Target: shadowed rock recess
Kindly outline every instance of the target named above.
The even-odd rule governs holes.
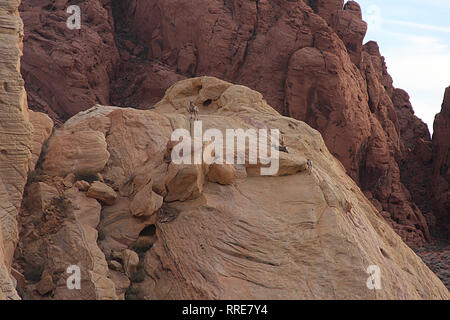
[[[19,72],[23,32],[16,1],[0,0],[0,299],[420,299],[450,299],[448,289],[405,243],[420,244],[430,239],[429,224],[446,217],[446,198],[433,196],[425,181],[430,175],[408,176],[408,169],[424,168],[430,171],[440,190],[449,190],[446,158],[448,93],[437,121],[433,143],[424,124],[415,117],[406,92],[394,88],[376,43],[361,44],[366,30],[357,2],[329,1],[205,1],[95,1],[82,1],[83,28],[75,31],[65,28],[67,1],[23,1],[21,8],[26,30],[22,70],[31,108],[37,112],[28,111],[24,82]],[[226,129],[279,129],[288,152],[280,152],[280,168],[276,176],[261,176],[262,163],[233,165],[175,164],[171,158],[171,133],[177,129],[193,130],[187,106],[191,100],[198,106],[203,132],[212,127],[224,133]],[[75,265],[81,269],[81,290],[69,290],[67,267]],[[382,290],[370,290],[367,285],[369,266],[380,267]]]

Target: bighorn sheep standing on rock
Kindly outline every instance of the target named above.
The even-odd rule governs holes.
[[[198,119],[199,109],[191,100],[188,109],[189,114],[190,112],[190,119],[194,118],[194,121],[197,121]]]
[[[283,136],[280,136],[280,141],[278,146],[275,146],[275,144],[272,144],[272,146],[274,149],[278,149],[278,151],[288,153],[290,152],[288,150],[284,143],[284,139]]]
[[[311,175],[313,167],[312,160],[308,159],[307,162],[308,171]]]

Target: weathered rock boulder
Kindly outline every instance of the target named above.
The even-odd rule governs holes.
[[[59,176],[63,177],[70,173],[83,174],[92,175],[102,171],[109,159],[110,154],[107,150],[107,146],[104,134],[97,131],[76,131],[63,130],[58,132],[49,139],[47,150],[42,167],[45,172],[51,175]]]
[[[192,200],[197,198],[201,195],[205,181],[205,174],[207,173],[207,169],[203,164],[187,165],[183,164],[179,165],[171,163],[168,168],[168,174],[166,184],[168,194],[165,198],[165,201],[171,202],[172,201],[184,201],[188,199]]]
[[[163,203],[163,197],[154,192],[153,189],[152,183],[149,183],[140,190],[138,191],[130,205],[130,209],[133,216],[140,217],[151,217],[156,211],[160,209]]]
[[[117,193],[112,188],[105,184],[98,181],[95,181],[89,188],[86,194],[87,197],[93,198],[98,200],[101,202],[105,203],[107,205],[113,205],[117,197]]]
[[[222,185],[228,185],[232,184],[236,176],[236,170],[234,166],[230,164],[212,164],[209,168],[208,174],[207,176],[209,181],[218,183]]]

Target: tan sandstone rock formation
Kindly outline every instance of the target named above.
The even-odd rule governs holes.
[[[101,205],[94,199],[89,198],[75,188],[58,191],[56,187],[40,182],[38,188],[33,184],[27,188],[23,211],[20,218],[21,228],[20,243],[16,251],[18,258],[16,262],[17,266],[24,274],[27,282],[25,287],[21,290],[25,299],[117,299],[114,282],[108,278],[108,267],[104,255],[97,245],[97,232],[96,228],[100,220]],[[81,275],[80,290],[71,290],[67,285],[68,280],[73,271],[72,267],[79,268]]]
[[[83,131],[79,132],[65,130],[67,131],[59,131],[48,141],[48,150],[43,165],[43,169],[50,174],[63,177],[70,173],[83,174],[95,174],[101,171],[107,163],[110,155],[106,148],[106,144],[105,137],[102,133],[94,131]]]
[[[22,198],[22,194],[27,177],[28,169],[31,161],[33,141],[32,136],[32,126],[29,121],[26,96],[23,80],[20,73],[20,58],[22,54],[23,25],[18,12],[19,1],[11,0],[0,0],[0,7],[0,145],[0,226],[2,237],[0,237],[0,297],[14,299],[18,297],[10,275],[10,270],[15,246],[18,241],[17,217]]]
[[[51,249],[43,261],[31,261],[19,264],[23,268],[28,265],[41,266],[45,279],[37,278],[28,291],[34,292],[33,286],[41,280],[51,289],[48,272],[57,286],[52,293],[40,298],[68,297],[62,286],[63,280],[55,278],[66,265],[74,263],[68,253],[88,250],[96,257],[93,269],[81,260],[85,273],[83,279],[91,290],[74,298],[183,299],[449,299],[449,294],[444,285],[403,242],[346,172],[343,166],[328,151],[320,134],[303,122],[282,116],[269,106],[260,93],[207,76],[179,82],[169,89],[153,111],[144,111],[97,106],[90,111],[74,117],[59,131],[66,131],[75,128],[106,135],[107,149],[111,156],[101,172],[105,182],[119,194],[113,205],[104,205],[100,216],[100,204],[75,188],[66,188],[61,181],[64,177],[53,177],[44,171],[43,180],[53,185],[60,195],[65,195],[67,199],[53,199],[34,230],[29,220],[36,214],[25,215],[22,224],[24,234],[18,251],[19,261],[39,256],[33,253],[38,247]],[[230,185],[208,181],[209,165],[174,165],[171,159],[170,135],[174,129],[192,129],[186,107],[190,100],[199,106],[203,132],[212,127],[225,134],[225,129],[279,129],[288,152],[280,158],[280,174],[261,176],[255,168],[261,168],[247,161],[242,165],[235,165],[236,175]],[[140,196],[142,189],[149,198],[155,195],[165,198],[160,210],[137,210],[145,197]],[[368,268],[375,265],[381,269],[381,291],[367,288]],[[74,228],[86,231],[87,241],[83,246]],[[70,212],[86,212],[86,201],[96,202],[84,216]],[[42,240],[35,240],[33,233],[47,229]],[[95,228],[98,222],[99,237],[97,248]],[[46,260],[58,262],[56,270]],[[63,220],[65,225],[49,223]],[[59,210],[66,203],[70,209]],[[21,270],[30,278],[28,270]],[[91,125],[97,122],[102,123],[97,127]],[[149,214],[132,214],[145,211]],[[81,217],[90,218],[81,222]]]
[[[156,223],[157,241],[144,257],[145,281],[133,284],[145,298],[223,298],[240,299],[257,298],[318,299],[322,298],[357,299],[374,299],[449,298],[447,290],[390,228],[356,185],[346,174],[342,166],[327,150],[320,135],[302,122],[276,115],[259,94],[244,87],[223,83],[219,92],[217,82],[209,78],[197,78],[178,83],[167,91],[165,98],[155,106],[157,111],[170,118],[177,118],[180,113],[185,113],[182,107],[190,99],[200,106],[200,116],[204,129],[213,127],[222,130],[239,126],[246,128],[253,122],[280,129],[292,158],[311,158],[314,165],[310,174],[307,169],[281,177],[251,177],[236,180],[233,185],[225,186],[214,183],[205,184],[200,197],[194,200],[167,203],[161,214],[177,212],[177,217],[169,222],[162,219]],[[366,288],[367,270],[368,265],[379,265],[383,275],[383,290],[371,291]],[[217,98],[207,105],[202,105],[211,90]],[[419,278],[426,275],[434,285]],[[185,248],[187,252],[182,252],[177,248]]]
[[[112,188],[105,184],[98,181],[95,181],[90,187],[87,192],[86,196],[92,198],[96,199],[108,205],[113,205],[117,197],[117,194]]]

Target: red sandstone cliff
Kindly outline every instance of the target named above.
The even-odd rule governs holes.
[[[434,125],[433,144],[433,196],[435,213],[444,236],[448,237],[450,232],[450,87],[448,87],[445,92],[441,113],[436,116]]]
[[[200,75],[210,75],[248,86],[263,93],[269,104],[284,114],[306,122],[321,132],[329,149],[344,165],[349,175],[355,180],[379,211],[402,237],[410,243],[420,243],[430,239],[428,222],[433,223],[431,200],[427,179],[431,170],[431,141],[425,125],[415,117],[406,94],[394,88],[383,58],[376,43],[361,45],[367,28],[357,2],[344,0],[275,1],[217,0],[179,1],[153,0],[110,1],[91,0],[81,4],[84,25],[80,31],[70,31],[64,26],[68,1],[60,1],[58,6],[49,0],[36,2],[27,0],[21,5],[26,31],[23,71],[32,109],[48,111],[56,119],[64,119],[92,106],[95,102],[148,109],[160,99],[167,88],[178,80]],[[412,176],[410,170],[419,170],[420,174]]]

